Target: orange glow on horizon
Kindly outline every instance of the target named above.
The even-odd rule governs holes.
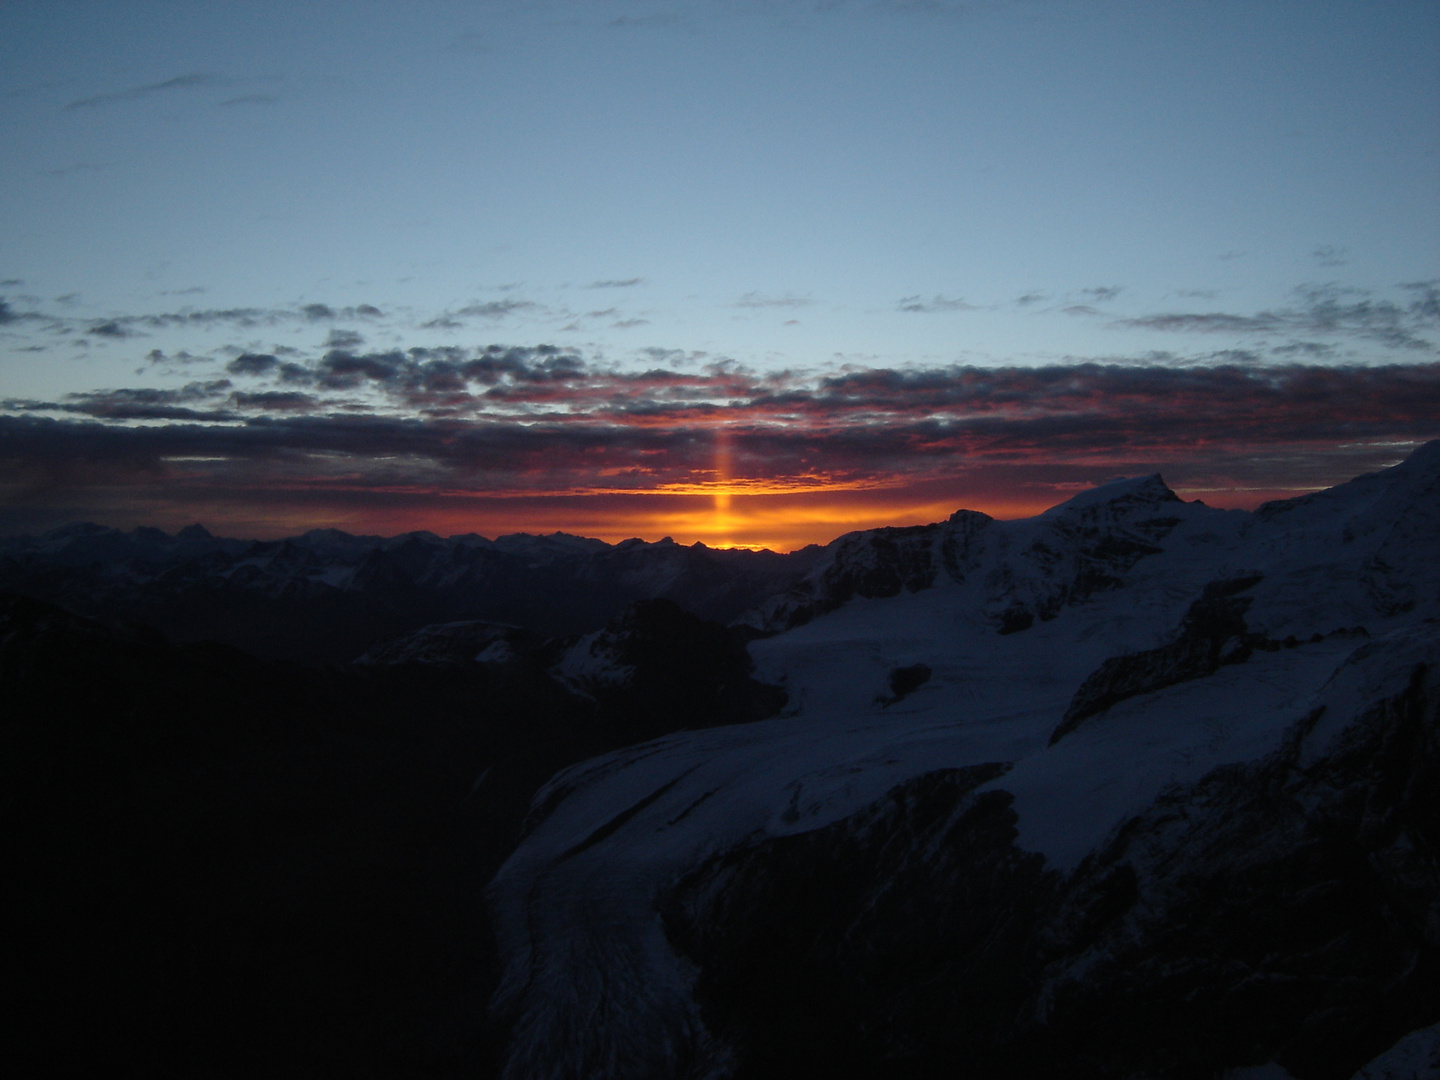
[[[668,536],[678,544],[786,552],[812,544],[823,545],[850,531],[882,527],[919,525],[943,520],[959,508],[978,509],[1000,519],[1037,514],[1060,500],[1042,495],[1024,500],[963,500],[926,498],[905,490],[815,491],[763,494],[706,485],[702,493],[638,492],[592,495],[486,497],[469,494],[390,490],[387,505],[379,500],[356,501],[346,505],[311,490],[309,498],[288,504],[251,505],[191,502],[183,508],[149,508],[136,515],[135,521],[175,530],[198,520],[216,534],[264,538],[293,536],[314,528],[334,528],[357,534],[393,535],[422,529],[443,536],[476,533],[492,538],[506,534],[563,532],[615,543],[636,537],[652,542]]]
[[[198,521],[219,536],[274,539],[321,527],[386,536],[424,530],[443,536],[475,533],[492,538],[507,534],[564,532],[614,543],[636,537],[652,542],[668,536],[681,545],[790,551],[812,544],[823,545],[850,531],[891,526],[912,526],[944,520],[959,508],[977,510],[1002,520],[1036,515],[1074,495],[1073,482],[1038,482],[864,483],[825,485],[731,477],[727,450],[717,441],[715,480],[643,490],[537,491],[484,492],[414,486],[354,486],[335,482],[234,488],[218,498],[213,490],[183,485],[152,489],[95,509],[95,520],[125,528],[148,524],[173,531]],[[1176,488],[1183,499],[1202,498],[1209,506],[1250,509],[1264,501],[1304,494],[1301,490],[1190,489]]]

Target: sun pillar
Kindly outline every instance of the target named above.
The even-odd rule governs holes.
[[[715,436],[715,475],[717,483],[714,496],[714,523],[715,541],[718,546],[728,546],[734,542],[730,534],[733,524],[730,512],[731,504],[731,493],[728,486],[731,479],[731,466],[729,432],[725,427],[718,427]]]

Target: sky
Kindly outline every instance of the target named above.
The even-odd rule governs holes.
[[[553,532],[791,549],[857,528],[935,521],[962,507],[1022,517],[1113,477],[1158,472],[1184,497],[1236,508],[1296,495],[1393,463],[1440,432],[1440,8],[1433,0],[546,0],[235,2],[0,0],[0,498],[0,534],[35,532],[79,520],[272,538],[324,526],[371,533]]]

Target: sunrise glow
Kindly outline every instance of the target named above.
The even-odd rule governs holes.
[[[1434,198],[1434,5],[1132,4],[1133,10],[1055,3],[464,4],[364,19],[337,3],[202,5],[181,20],[163,4],[0,4],[0,103],[9,121],[0,250],[0,534],[37,533],[78,521],[271,537],[325,527],[372,534],[545,532],[788,550],[862,528],[940,521],[958,509],[1026,517],[1117,476],[1159,473],[1181,496],[1235,508],[1315,490],[1393,463],[1440,431],[1440,222]]]

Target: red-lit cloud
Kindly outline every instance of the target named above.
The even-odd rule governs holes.
[[[818,375],[755,372],[729,363],[695,371],[614,369],[557,348],[332,352],[309,366],[248,353],[231,362],[227,376],[171,390],[114,390],[8,404],[0,422],[0,528],[40,528],[78,517],[171,526],[199,518],[213,528],[273,534],[320,524],[377,531],[576,531],[615,540],[630,535],[791,547],[861,526],[931,520],[963,505],[1004,516],[1036,512],[1078,488],[1118,475],[1159,471],[1184,495],[1239,506],[1327,485],[1396,460],[1411,446],[1440,434],[1440,363],[1360,367],[1063,365],[1023,368],[848,369]]]

